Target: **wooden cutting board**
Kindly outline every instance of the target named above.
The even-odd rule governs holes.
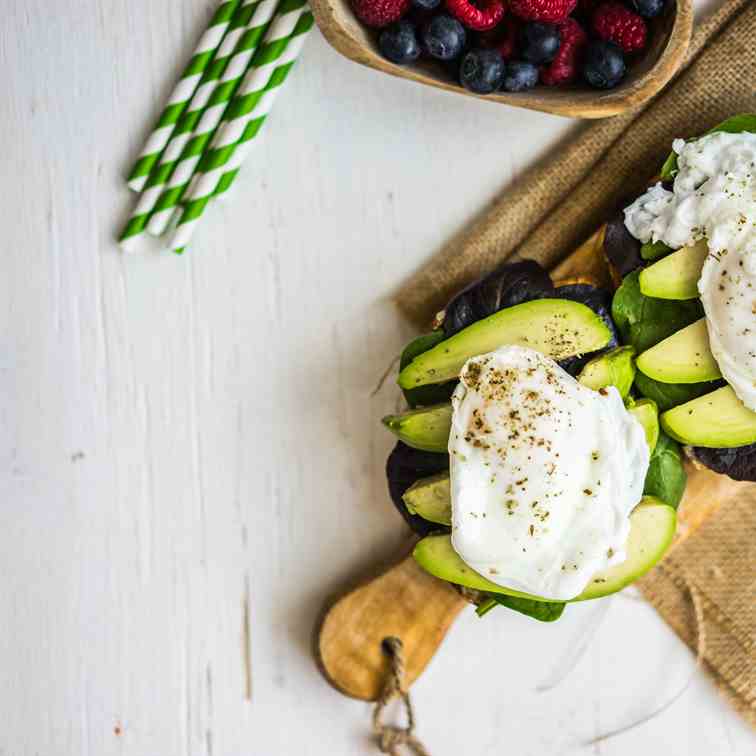
[[[330,684],[348,696],[365,700],[376,700],[386,679],[387,661],[381,645],[387,637],[395,636],[402,640],[405,654],[405,679],[409,686],[421,674],[439,647],[455,618],[469,604],[459,591],[450,584],[429,575],[416,564],[411,554],[405,554],[388,570],[362,584],[338,600],[327,610],[317,631],[316,652],[319,667]],[[678,512],[678,530],[672,550],[698,527],[720,506],[746,485],[687,462],[688,484]],[[611,286],[611,276],[602,251],[604,229],[602,228],[551,272],[555,281],[578,277],[589,277]]]

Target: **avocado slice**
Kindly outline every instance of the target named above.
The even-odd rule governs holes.
[[[644,398],[634,402],[632,406],[628,407],[628,412],[636,418],[643,427],[650,453],[653,453],[659,438],[659,430],[658,409],[656,403],[650,399]]]
[[[602,349],[610,341],[612,333],[600,317],[584,304],[562,299],[540,299],[506,308],[463,329],[417,357],[400,372],[398,382],[403,389],[444,382],[458,376],[465,362],[471,357],[492,351],[504,345],[517,345],[534,349],[557,360]]]
[[[578,377],[578,381],[586,387],[596,390],[609,386],[615,386],[624,400],[628,396],[635,376],[634,349],[631,345],[614,349],[590,360],[585,366]]]
[[[421,479],[443,472],[448,473],[450,461],[449,455],[422,451],[410,447],[398,440],[386,461],[386,475],[388,491],[391,502],[414,533],[424,536],[432,532],[438,532],[440,526],[429,522],[418,516],[409,513],[402,497],[412,484]]]
[[[382,423],[402,441],[411,447],[425,451],[446,453],[448,449],[448,441],[450,432],[452,415],[452,407],[449,402],[428,407],[419,408],[395,415],[384,416]]]
[[[714,380],[721,377],[719,367],[710,350],[705,317],[678,331],[642,353],[637,360],[637,368],[648,377],[664,383],[695,383]]]
[[[448,401],[456,386],[456,380],[447,383],[423,386],[413,389],[403,391],[406,401],[411,408],[433,405]],[[442,330],[435,330],[417,337],[407,344],[401,354],[399,370],[401,370],[417,356],[430,349],[447,338]]]
[[[730,448],[743,446],[756,442],[756,413],[746,408],[729,385],[662,413],[660,420],[662,427],[671,437],[684,444],[713,448]]]
[[[671,248],[663,242],[658,241],[656,242],[648,242],[641,245],[640,252],[641,258],[646,261],[652,261],[664,256],[672,252]]]
[[[707,240],[700,240],[696,244],[682,248],[644,269],[640,274],[639,278],[641,293],[647,296],[662,299],[685,300],[699,297],[698,283],[703,265],[709,253]]]
[[[631,527],[627,545],[627,557],[624,562],[594,575],[585,590],[570,602],[599,598],[619,591],[643,575],[659,561],[672,541],[676,527],[676,513],[674,509],[654,497],[643,497],[630,516]],[[446,581],[478,590],[543,601],[557,601],[527,594],[500,586],[490,581],[469,567],[453,549],[450,535],[436,535],[424,538],[416,546],[413,553],[415,560],[427,572]]]
[[[443,525],[451,525],[451,504],[450,481],[448,473],[443,473],[417,481],[405,492],[403,499],[408,511],[419,516],[428,521]]]

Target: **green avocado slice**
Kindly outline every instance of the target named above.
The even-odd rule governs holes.
[[[746,408],[729,385],[719,389],[662,413],[661,424],[666,433],[679,442],[695,446],[719,448],[730,448],[747,445],[756,442],[756,413]]]
[[[642,244],[640,251],[640,255],[643,260],[652,261],[664,256],[673,251],[669,246],[662,242],[649,242]]]
[[[643,427],[650,453],[653,453],[659,438],[659,430],[658,409],[656,403],[650,399],[645,398],[636,401],[632,406],[628,407],[628,412],[636,418]]]
[[[557,360],[598,350],[607,345],[611,338],[611,332],[598,314],[582,303],[561,299],[539,299],[506,308],[465,328],[417,357],[400,372],[398,381],[403,390],[423,385],[441,383],[458,376],[465,362],[471,357],[492,351],[504,345],[517,345],[531,348]]]
[[[382,423],[402,441],[413,448],[434,452],[447,452],[452,416],[452,407],[449,402],[437,405],[410,410],[400,414],[384,417]]]
[[[624,346],[612,350],[594,358],[587,363],[579,375],[578,380],[582,385],[595,390],[609,386],[615,386],[624,400],[628,397],[635,375],[634,348],[630,346]]]
[[[682,248],[641,271],[639,278],[641,293],[646,296],[662,299],[683,300],[694,299],[699,296],[698,283],[703,265],[709,253],[706,240],[701,240],[694,245]]]
[[[443,453],[447,453],[452,414],[451,404],[445,403],[415,409],[383,418],[384,425],[406,444],[420,450]],[[586,365],[578,378],[579,383],[595,390],[611,385],[617,387],[623,398],[627,397],[635,375],[635,369],[633,359],[634,351],[632,347],[619,347],[595,358]]]
[[[678,331],[642,353],[637,360],[637,368],[648,377],[664,383],[696,383],[714,380],[722,376],[718,365],[711,352],[705,317]]]
[[[420,516],[425,520],[439,524],[446,525],[451,525],[451,503],[450,480],[448,473],[441,473],[437,475],[416,481],[403,495],[403,500],[409,512]]]
[[[429,406],[448,401],[455,387],[455,382],[447,382],[449,383],[422,386],[417,388],[403,391],[406,401],[411,408],[422,406]],[[427,334],[424,334],[415,338],[405,346],[400,358],[400,371],[416,357],[444,340],[445,336],[442,330],[435,330]]]
[[[582,593],[569,601],[574,602],[603,597],[619,591],[643,575],[659,561],[671,543],[676,529],[676,511],[654,497],[643,497],[630,516],[631,528],[626,547],[628,556],[623,563],[597,573]],[[473,589],[542,601],[559,601],[534,596],[500,586],[490,581],[469,567],[453,549],[449,534],[424,537],[416,546],[413,555],[418,564],[429,573],[444,580]]]

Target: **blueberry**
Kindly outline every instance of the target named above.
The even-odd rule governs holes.
[[[558,26],[554,24],[539,22],[524,23],[521,33],[521,55],[527,61],[538,65],[550,63],[558,52],[561,42]]]
[[[504,90],[510,92],[519,92],[531,89],[537,84],[539,75],[538,69],[534,64],[524,61],[511,61],[506,64],[506,68],[501,87]]]
[[[475,49],[466,53],[462,59],[460,67],[460,82],[468,90],[481,94],[488,94],[494,92],[500,87],[505,71],[505,64],[499,52],[494,49]]]
[[[612,42],[604,41],[594,41],[589,44],[585,54],[582,73],[584,78],[591,86],[601,89],[607,89],[615,87],[624,77],[626,69],[624,57],[621,48]]]
[[[442,0],[412,0],[412,4],[413,6],[422,10],[433,10],[437,8],[440,4]]]
[[[397,64],[405,64],[417,59],[420,54],[420,47],[414,25],[407,20],[400,20],[384,29],[379,36],[379,48],[384,57]]]
[[[460,55],[465,45],[466,35],[463,25],[456,19],[446,14],[440,14],[431,19],[424,28],[422,34],[423,47],[431,57],[446,61],[454,59]]]
[[[640,15],[646,18],[653,18],[661,14],[664,9],[667,0],[630,0],[631,7]]]

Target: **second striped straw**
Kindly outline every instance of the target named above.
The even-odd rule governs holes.
[[[213,138],[211,145],[197,167],[197,173],[171,241],[171,249],[180,253],[189,242],[208,202],[214,194],[224,191],[231,185],[276,96],[301,50],[307,35],[313,25],[313,19],[305,0],[282,0],[261,47],[255,56],[236,97],[230,104],[223,123]]]
[[[217,62],[208,73],[208,80],[201,85],[177,127],[173,138],[150,175],[137,205],[120,237],[122,246],[128,249],[157,213],[158,217],[150,230],[157,234],[162,232],[173,208],[179,200],[218,124],[229,101],[235,93],[275,10],[278,0],[245,0],[233,21],[235,29],[229,33],[220,48]]]
[[[221,0],[189,63],[182,74],[136,162],[129,174],[127,180],[129,187],[136,191],[142,190],[152,169],[172,135],[176,124],[183,114],[204,73],[209,66],[226,33],[241,0]]]

